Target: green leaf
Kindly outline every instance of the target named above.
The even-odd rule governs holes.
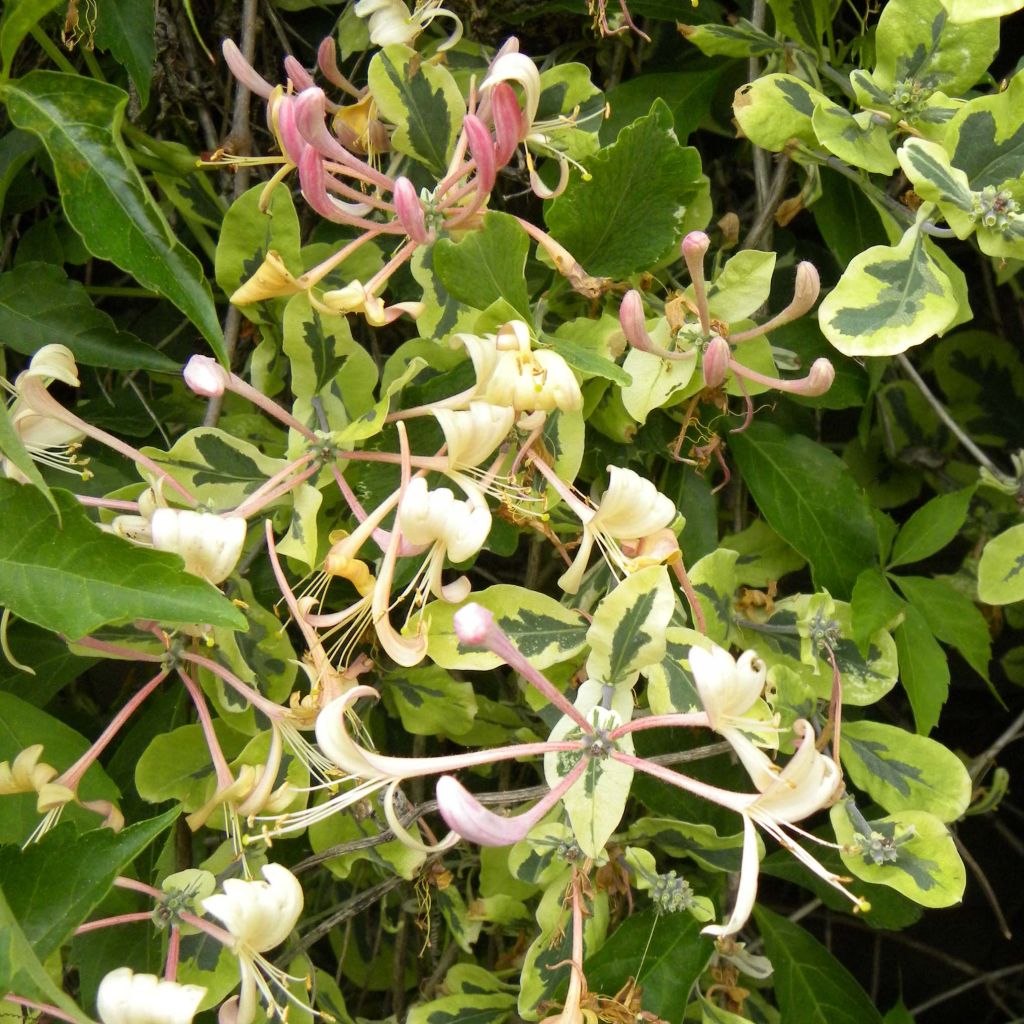
[[[772,581],[777,581],[789,573],[801,570],[807,562],[775,531],[760,517],[739,533],[726,535],[722,538],[721,546],[738,553],[735,568],[737,582],[751,587],[764,588]]]
[[[768,4],[775,19],[776,28],[789,38],[805,44],[814,52],[820,51],[822,35],[831,24],[834,10],[833,0],[769,0]]]
[[[948,695],[950,676],[948,664],[945,655],[920,611],[912,605],[907,605],[904,620],[893,634],[897,647],[901,683],[909,698],[914,715],[917,732],[926,736],[937,724],[942,706]]]
[[[859,573],[877,561],[877,538],[866,500],[842,461],[825,448],[801,435],[789,435],[776,425],[757,421],[744,433],[734,435],[731,443],[743,478],[768,524],[810,563],[815,585],[842,599],[850,595]]]
[[[928,241],[918,223],[907,230],[898,244],[873,246],[852,260],[839,282],[819,306],[818,317],[823,333],[841,353],[852,356],[895,355],[923,342],[952,326],[960,311],[951,280],[930,253]]]
[[[866,648],[871,636],[879,630],[890,627],[901,613],[904,605],[880,569],[873,567],[864,570],[857,578],[852,595],[852,622],[855,642],[862,651]]]
[[[1024,599],[1024,524],[1019,524],[990,539],[985,545],[978,567],[978,592],[980,600],[990,605],[1004,605]]]
[[[0,22],[0,60],[4,81],[9,76],[11,60],[21,43],[31,30],[51,11],[62,5],[63,0],[10,0],[5,5],[2,22]]]
[[[773,982],[775,994],[783,1020],[798,1021],[802,1024],[881,1024],[881,1016],[871,1000],[842,963],[804,929],[781,916],[759,906],[753,912],[765,946],[765,952],[774,966]]]
[[[843,724],[841,754],[844,767],[853,783],[887,811],[925,810],[945,822],[955,821],[963,815],[971,799],[972,783],[964,765],[956,755],[938,742],[886,724],[863,720]]]
[[[466,234],[459,243],[447,238],[439,238],[434,246],[433,266],[439,280],[450,295],[475,309],[484,310],[498,299],[505,298],[526,320],[531,318],[529,298],[526,288],[524,270],[530,242],[528,237],[512,216],[498,212],[489,212],[484,218],[482,228]]]
[[[575,768],[581,758],[586,758],[586,766],[581,776],[561,798],[575,839],[584,855],[596,860],[603,857],[606,843],[618,827],[628,801],[634,770],[631,766],[604,755],[591,756],[585,752],[549,752],[544,759],[544,773],[549,787],[554,788]],[[632,688],[629,684],[616,687],[612,695],[610,708],[605,708],[603,701],[605,688],[601,681],[590,679],[579,686],[574,705],[596,729],[611,730],[629,720],[633,710]],[[562,716],[550,734],[551,742],[581,739],[583,734],[579,726],[567,716]],[[617,740],[613,747],[628,754],[633,754],[632,736],[627,735]]]
[[[854,115],[841,106],[827,102],[820,102],[812,114],[812,126],[819,141],[825,148],[845,162],[873,173],[889,174],[897,167],[897,161],[884,126],[876,122],[868,111]]]
[[[29,132],[12,129],[0,138],[0,213],[2,213],[9,188],[26,164],[35,157],[42,147],[38,139]]]
[[[709,871],[736,872],[740,870],[744,833],[721,836],[711,825],[657,817],[645,817],[632,822],[626,836],[632,843],[642,839],[645,846],[651,842],[673,858],[689,856],[700,866]]]
[[[645,671],[648,681],[646,695],[652,714],[683,713],[702,710],[703,706],[698,694],[692,674],[688,667],[689,648],[695,645],[707,646],[700,633],[684,627],[670,626],[665,631],[665,655],[661,660],[648,666]]]
[[[586,642],[588,624],[579,613],[566,608],[550,597],[518,586],[499,584],[473,594],[469,599],[494,613],[496,622],[534,667],[542,669],[570,658],[581,650]],[[408,629],[415,629],[421,617],[426,624],[429,657],[442,668],[482,670],[491,669],[503,663],[497,655],[461,644],[454,631],[453,616],[460,606],[435,600],[410,620]]]
[[[681,1021],[689,1001],[691,990],[708,963],[714,948],[712,940],[700,934],[701,924],[688,914],[661,915],[651,908],[629,916],[608,939],[597,953],[585,961],[584,968],[590,991],[614,996],[632,976],[643,991],[643,1008],[666,1020]]]
[[[134,781],[139,796],[147,802],[157,804],[170,800],[179,801],[188,812],[198,809],[206,800],[208,783],[213,776],[214,768],[202,728],[199,724],[188,724],[156,735],[135,762]],[[241,752],[244,738],[221,721],[215,721],[214,729],[226,759],[231,760]]]
[[[211,584],[183,571],[181,556],[140,547],[102,531],[90,521],[75,496],[64,490],[54,490],[61,516],[53,511],[40,492],[8,480],[0,480],[0,519],[5,525],[0,534],[0,602],[21,618],[76,639],[107,623],[144,618],[167,623],[206,623],[244,629],[245,621],[238,610]]]
[[[941,550],[957,536],[966,519],[972,497],[976,489],[974,485],[958,491],[935,497],[913,513],[897,535],[888,565],[892,567],[920,561]]]
[[[762,307],[769,297],[776,261],[776,253],[753,250],[744,250],[731,257],[707,288],[708,307],[711,317],[731,324],[749,317]],[[692,287],[686,293],[692,298],[694,293]]]
[[[1024,5],[1021,0],[943,0],[944,5],[949,12],[951,21],[955,23],[963,23],[992,18],[999,18],[1017,11]]]
[[[65,214],[93,255],[110,261],[134,276],[142,286],[159,292],[189,317],[222,361],[226,359],[222,334],[210,289],[198,259],[175,238],[132,163],[119,133],[128,97],[122,90],[94,80],[48,71],[35,70],[5,87],[11,119],[17,126],[38,134],[53,161]]]
[[[4,880],[11,907],[37,956],[43,960],[59,948],[108,893],[115,879],[144,850],[178,818],[179,810],[175,808],[157,817],[129,826],[118,833],[106,828],[93,830],[81,836],[71,824],[60,825],[45,836],[43,840],[22,850],[14,846],[0,848],[0,875]]]
[[[106,50],[126,69],[138,92],[141,106],[145,108],[149,99],[150,83],[156,56],[155,27],[155,5],[144,1],[126,3],[121,0],[97,0],[96,17],[95,45],[101,49]]]
[[[53,980],[31,947],[9,905],[2,887],[0,887],[0,990],[60,1008],[81,1024],[91,1024],[90,1018],[67,996]]]
[[[79,282],[69,279],[61,267],[52,264],[28,262],[0,275],[0,333],[6,345],[26,355],[32,355],[45,344],[58,343],[69,347],[79,364],[125,370],[144,370],[176,374],[181,370],[179,364],[130,333],[120,330],[106,313],[94,307],[85,289]]]
[[[907,810],[868,822],[872,836],[858,834],[845,803],[841,802],[831,809],[830,814],[837,840],[841,844],[840,857],[850,873],[867,882],[888,886],[922,906],[933,908],[949,907],[961,902],[966,884],[966,871],[949,830],[936,816],[920,810]],[[884,845],[876,854],[865,844],[872,840]]]
[[[589,274],[622,277],[648,268],[668,253],[679,238],[687,206],[698,194],[702,181],[699,155],[695,149],[680,146],[672,127],[672,114],[662,100],[655,101],[649,114],[621,131],[615,144],[605,148],[588,161],[589,180],[574,179],[563,193],[546,207],[545,219],[552,236],[570,251]]]
[[[413,735],[442,735],[456,739],[471,729],[477,712],[477,704],[472,685],[468,682],[456,680],[445,670],[436,665],[423,668],[404,669],[400,672],[388,673],[386,679],[385,699],[394,703],[405,731]]]
[[[796,139],[808,146],[815,147],[818,140],[811,120],[818,104],[826,101],[824,95],[797,77],[787,74],[777,73],[764,76],[738,89],[734,98],[733,109],[736,121],[741,131],[754,145],[779,153],[788,147],[792,139]]]
[[[405,1019],[407,1024],[500,1024],[507,1019],[515,1008],[516,1000],[514,995],[507,993],[497,993],[475,994],[460,993],[446,996],[412,1007]]]
[[[775,53],[783,49],[782,43],[755,26],[746,18],[737,18],[734,24],[727,25],[711,24],[693,25],[679,24],[678,28],[683,37],[696,46],[707,56],[752,57]]]
[[[394,44],[385,47],[372,58],[368,73],[369,87],[381,115],[396,126],[392,139],[395,150],[417,159],[437,175],[443,174],[450,158],[466,107],[457,85],[450,72],[443,65],[424,60],[412,49],[402,44]]]
[[[675,607],[675,599],[666,566],[658,565],[643,569],[629,576],[605,597],[597,607],[586,638],[591,650],[587,663],[587,676],[607,684],[616,684],[627,679],[634,673],[661,660],[665,652],[665,632]]]
[[[622,403],[629,415],[642,424],[646,422],[648,416],[656,409],[671,405],[681,400],[692,381],[697,362],[696,350],[687,358],[671,360],[637,349],[630,349],[623,364],[623,371],[629,378],[629,383],[621,389]],[[651,336],[659,345],[663,341],[657,335],[667,335],[667,321],[661,320]]]
[[[989,680],[988,667],[991,656],[991,637],[986,619],[970,599],[943,580],[935,578],[898,576],[894,578],[898,587],[922,616],[937,639],[956,648],[983,679]]]
[[[884,244],[887,240],[880,213],[855,183],[827,167],[821,167],[820,172],[822,195],[811,208],[816,224],[840,268],[844,268],[859,254],[873,245]]]
[[[29,482],[43,494],[60,520],[60,510],[51,491],[22,442],[21,438],[11,421],[6,405],[0,400],[0,453],[27,478]]]
[[[554,334],[545,333],[540,336],[544,346],[561,355],[568,365],[585,377],[601,377],[626,387],[632,382],[628,372],[613,361],[572,337],[567,329],[572,324],[562,324]],[[599,322],[587,321],[596,325]]]

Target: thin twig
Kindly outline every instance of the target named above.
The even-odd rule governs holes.
[[[946,425],[962,445],[975,459],[983,467],[1001,482],[1012,485],[1015,481],[1001,472],[991,460],[973,441],[960,426],[930,389],[904,353],[897,355],[897,361],[920,391],[941,421]]]
[[[954,998],[980,985],[984,985],[1019,972],[1024,971],[1024,962],[983,973],[919,1004],[910,1010],[910,1015],[913,1017]]]
[[[1000,906],[999,900],[988,878],[979,864],[962,841],[954,834],[952,838],[961,857],[974,876],[991,908],[1003,937],[1008,941],[1012,940],[1012,933]]]
[[[770,230],[787,185],[792,164],[788,156],[782,155],[777,166],[763,203],[759,201],[759,209],[754,223],[741,244],[741,249],[751,249],[761,241],[763,236],[767,235],[766,244],[770,244]]]
[[[993,742],[988,748],[971,761],[968,769],[972,782],[977,782],[997,758],[1004,748],[1024,734],[1024,710],[1018,716]]]

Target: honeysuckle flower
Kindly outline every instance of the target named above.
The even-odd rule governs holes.
[[[412,13],[404,0],[358,0],[354,9],[356,16],[367,19],[371,44],[381,47],[397,43],[411,45],[436,17],[450,18],[454,23],[451,35],[438,48],[439,52],[449,49],[458,42],[462,34],[461,20],[453,13],[441,7],[441,0],[419,0]]]
[[[74,454],[86,435],[78,426],[35,409],[22,395],[22,385],[29,380],[41,381],[43,387],[48,388],[53,381],[60,381],[76,388],[80,386],[76,363],[72,352],[62,344],[50,344],[42,347],[34,354],[28,366],[18,377],[13,386],[0,378],[0,383],[13,394],[14,398],[7,411],[11,425],[32,459],[53,468],[83,476],[89,474],[78,467],[84,464],[76,460]],[[14,464],[0,453],[0,468],[5,476],[26,484],[27,479]]]
[[[393,322],[404,313],[415,319],[419,317],[425,308],[424,303],[416,301],[399,302],[390,306],[385,306],[383,300],[372,294],[359,280],[354,280],[342,288],[325,292],[318,303],[324,310],[334,313],[346,313],[357,312],[362,314],[371,326],[383,326]]]
[[[276,984],[287,998],[294,1000],[287,987],[287,982],[294,979],[268,962],[262,955],[285,941],[294,929],[304,905],[302,888],[295,876],[283,865],[268,862],[262,869],[264,880],[225,879],[222,893],[207,897],[202,902],[203,910],[217,917],[234,939],[233,950],[239,959],[241,986],[232,1024],[248,1024],[255,1018],[257,990],[264,996],[272,1013],[283,1016],[284,1010],[277,1002],[270,987],[271,983]]]
[[[6,761],[0,762],[0,795],[10,795],[37,792],[59,774],[57,769],[46,763],[39,763],[44,748],[43,744],[34,744],[19,752],[12,762]]]
[[[515,420],[515,410],[510,406],[502,406],[480,401],[472,401],[466,410],[435,409],[433,413],[443,432],[447,449],[448,468],[454,472],[475,468],[491,455],[511,431]]]
[[[719,646],[713,645],[710,651],[699,647],[690,647],[688,658],[695,684],[711,728],[728,740],[759,788],[766,787],[773,777],[774,767],[765,776],[766,759],[750,738],[753,734],[762,745],[777,747],[777,740],[773,735],[774,726],[767,707],[759,702],[765,683],[766,667],[754,650],[745,651],[737,661]]]
[[[180,555],[185,560],[185,570],[214,584],[222,583],[230,574],[239,560],[246,535],[246,520],[239,516],[226,516],[172,508],[156,508],[150,516],[117,516],[110,527],[111,531],[133,542]]]
[[[454,562],[462,562],[476,554],[484,544],[491,528],[491,515],[483,496],[470,487],[467,500],[457,500],[450,489],[443,487],[429,490],[425,478],[417,477],[406,488],[398,510],[398,525],[403,537],[415,545],[432,545],[425,567],[430,591],[443,600],[456,603],[466,599],[470,590],[470,583],[466,576],[447,586],[442,583],[442,569],[446,555]]]
[[[190,357],[183,370],[183,377],[186,384],[193,393],[203,397],[209,398],[222,396],[226,390],[229,376],[227,372],[214,358],[197,354]]]
[[[625,468],[608,466],[609,484],[596,511],[576,501],[574,509],[583,521],[583,535],[572,565],[559,579],[558,584],[566,593],[575,594],[578,590],[595,542],[603,549],[610,560],[623,572],[630,567],[618,541],[637,541],[668,526],[676,516],[675,505],[649,481],[633,471]]]
[[[714,335],[705,349],[702,360],[702,372],[704,387],[713,389],[721,386],[724,381],[729,370],[732,354],[729,342],[720,336]]]
[[[242,306],[272,299],[290,296],[305,290],[303,284],[290,273],[279,253],[274,250],[269,250],[255,273],[234,291],[230,297],[230,302],[235,305]]]
[[[135,974],[131,968],[121,967],[107,973],[101,981],[96,996],[98,1014],[103,1024],[190,1024],[207,991],[206,987],[162,979],[150,974]]]

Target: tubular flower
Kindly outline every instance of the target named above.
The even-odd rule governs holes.
[[[246,537],[246,522],[244,518],[168,508],[155,508],[149,516],[117,516],[109,529],[116,534],[133,542],[180,555],[185,560],[185,570],[214,584],[222,583],[232,572],[239,559]]]
[[[444,434],[450,471],[455,472],[476,467],[491,455],[512,430],[516,414],[511,407],[495,405],[479,401],[472,401],[466,410],[435,409],[434,414]]]
[[[737,805],[744,821],[744,839],[739,886],[735,905],[726,924],[708,926],[702,931],[717,936],[727,936],[735,933],[743,927],[752,911],[756,897],[759,870],[756,825],[760,826],[812,871],[846,896],[861,909],[867,909],[867,904],[847,890],[839,877],[831,873],[803,848],[789,838],[783,826],[792,826],[834,802],[843,787],[841,773],[833,760],[816,749],[814,729],[808,721],[801,719],[793,724],[799,739],[797,750],[781,771],[761,752],[751,747],[752,753],[764,761],[750,773],[760,793],[741,806]]]
[[[287,998],[294,1000],[287,988],[287,982],[294,979],[269,963],[262,955],[284,942],[294,929],[304,905],[302,888],[293,874],[283,865],[270,863],[263,866],[262,871],[265,881],[228,879],[223,883],[223,892],[202,900],[203,909],[220,919],[234,940],[233,949],[240,961],[241,989],[235,1009],[233,1024],[248,1024],[255,1018],[257,989],[262,993],[272,1013],[283,1015],[284,1010],[275,999],[269,983],[275,983]]]
[[[509,321],[495,335],[454,334],[451,345],[464,347],[472,360],[477,377],[477,385],[472,397],[495,405],[512,407],[516,412],[551,411],[577,411],[583,407],[582,393],[574,374],[560,355],[550,350],[533,350],[527,325],[521,321]]]
[[[190,1024],[207,991],[206,987],[160,979],[150,974],[135,974],[129,967],[120,967],[106,974],[100,983],[97,993],[97,1011],[103,1024]]]
[[[765,720],[769,714],[767,708],[759,700],[765,683],[766,667],[753,650],[748,650],[736,661],[723,649],[715,645],[710,652],[698,647],[690,647],[689,660],[695,683],[711,727],[728,741],[760,789],[768,784],[774,776],[774,766],[764,775],[766,759],[747,736],[751,732],[761,739],[764,733],[771,733],[773,725]],[[770,746],[778,746],[774,736]]]
[[[595,542],[599,544],[614,565],[624,571],[630,568],[630,562],[619,547],[618,541],[637,541],[668,526],[676,516],[675,505],[649,481],[629,469],[608,466],[609,484],[596,511],[581,507],[576,513],[590,516],[583,519],[583,535],[573,563],[557,582],[565,592],[575,594],[578,590]]]
[[[80,429],[60,419],[38,412],[23,399],[19,385],[32,378],[41,378],[46,389],[56,380],[77,388],[81,386],[73,353],[65,345],[51,344],[39,349],[32,358],[28,368],[21,373],[12,387],[0,378],[4,386],[16,396],[6,411],[12,427],[31,457],[36,461],[60,470],[86,476],[74,455],[85,435]],[[0,455],[0,468],[5,476],[26,484],[27,478],[8,459]]]
[[[456,603],[465,599],[471,590],[466,576],[447,587],[443,585],[441,575],[445,556],[456,562],[465,561],[480,550],[491,529],[491,514],[482,496],[471,487],[467,492],[469,499],[460,502],[449,488],[428,489],[425,479],[417,477],[408,484],[398,510],[398,523],[403,536],[414,545],[433,545],[426,564],[430,591],[441,599]]]
[[[414,301],[401,302],[385,307],[383,300],[376,296],[358,280],[354,280],[342,288],[325,292],[318,303],[326,312],[343,314],[355,312],[361,313],[371,326],[384,326],[391,323],[404,313],[415,319],[422,314],[425,307],[422,302]]]
[[[358,0],[354,9],[356,16],[367,19],[371,44],[381,47],[397,43],[409,45],[438,17],[449,17],[454,23],[453,31],[447,40],[438,47],[439,51],[447,50],[458,42],[462,34],[462,24],[458,17],[440,6],[441,0],[420,0],[412,14],[403,0]]]

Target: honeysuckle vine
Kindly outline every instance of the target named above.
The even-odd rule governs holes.
[[[224,1024],[307,1015],[340,1023],[517,1018],[542,1024],[824,1017],[815,988],[800,1007],[771,976],[799,954],[807,978],[839,970],[810,934],[773,913],[778,875],[877,928],[960,901],[966,885],[964,819],[981,777],[1020,733],[1012,728],[972,766],[929,734],[969,668],[989,682],[993,633],[978,607],[1024,600],[1018,486],[982,450],[1011,439],[987,397],[1021,382],[1012,344],[964,325],[981,293],[1015,288],[1022,247],[1021,74],[989,88],[1005,2],[973,10],[958,0],[888,0],[866,46],[862,15],[770,0],[677,28],[651,4],[589,2],[586,22],[560,9],[541,30],[531,5],[445,5],[439,0],[355,0],[343,6],[269,5],[261,44],[255,5],[245,0],[219,65],[239,113],[217,138],[205,66],[188,68],[203,146],[111,40],[102,3],[93,49],[68,57],[5,16],[1,94],[13,126],[0,198],[4,402],[0,408],[0,646],[11,668],[0,680],[0,844],[0,998],[72,1024],[186,1024],[212,1010]],[[750,70],[726,124],[720,114],[718,57]],[[881,1018],[844,975],[853,1021]],[[671,107],[678,71],[702,83]],[[983,809],[990,814],[1006,784],[994,772]],[[910,350],[941,335],[919,373]],[[59,70],[21,66],[27,46]],[[46,151],[40,186],[20,180]],[[942,423],[976,462],[959,463]],[[244,119],[252,96],[267,130]],[[76,1004],[55,979],[77,979]]]

